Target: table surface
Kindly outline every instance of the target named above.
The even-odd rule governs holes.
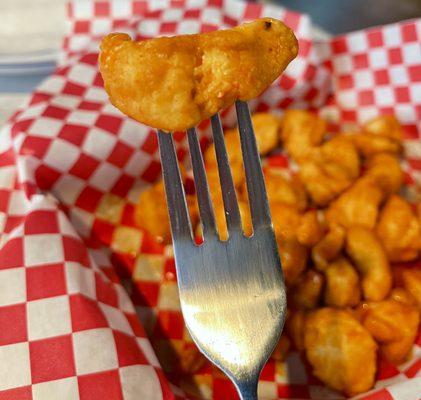
[[[3,18],[0,27],[0,127],[7,117],[32,90],[42,80],[54,69],[54,62],[44,63],[41,69],[36,69],[27,64],[28,54],[33,58],[53,60],[60,46],[66,24],[65,9],[66,0],[0,0],[0,14]],[[415,0],[299,0],[271,0],[273,2],[298,11],[308,13],[316,24],[323,29],[332,33],[341,33],[376,25],[389,23],[404,19],[412,18],[421,16],[421,0]],[[4,65],[6,61],[10,63],[9,71],[5,72]],[[15,66],[26,62],[25,67],[18,70]]]

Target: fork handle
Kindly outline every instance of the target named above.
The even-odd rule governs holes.
[[[239,394],[241,400],[258,400],[257,391],[257,387],[258,385],[257,381],[251,380],[247,380],[249,381],[245,381],[237,383],[236,384],[237,390]]]

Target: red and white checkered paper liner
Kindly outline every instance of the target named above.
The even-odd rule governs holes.
[[[65,41],[61,65],[52,76],[42,83],[23,107],[14,114],[0,134],[0,400],[109,399],[139,400],[191,398],[169,381],[182,384],[184,377],[163,373],[155,353],[161,357],[169,343],[176,348],[190,345],[176,298],[175,270],[170,247],[163,248],[146,233],[135,229],[133,222],[133,206],[142,187],[156,179],[160,172],[156,137],[152,130],[125,117],[108,102],[97,67],[98,40],[109,31],[124,31],[139,38],[208,31],[264,16],[279,18],[293,28],[300,42],[300,53],[284,75],[253,103],[253,109],[279,111],[287,107],[314,109],[329,120],[331,128],[359,123],[379,114],[395,114],[405,126],[406,172],[409,195],[414,196],[414,186],[421,181],[421,20],[414,20],[341,36],[325,42],[312,41],[311,23],[308,17],[273,6],[218,0],[102,1],[76,0],[68,5],[70,29]],[[270,361],[264,370],[259,388],[262,399],[322,399],[339,397],[306,372],[298,354],[293,352],[285,365]],[[376,390],[359,398],[370,399],[416,399],[420,394],[421,342],[419,338],[412,359],[397,368],[381,362]],[[236,399],[232,385],[214,369],[206,364],[193,378],[202,396],[214,399]],[[186,155],[185,135],[176,133],[180,159]],[[270,161],[275,165],[288,167],[287,158],[280,156]],[[233,124],[232,109],[224,112],[224,124]],[[206,142],[207,122],[201,125],[201,137]]]

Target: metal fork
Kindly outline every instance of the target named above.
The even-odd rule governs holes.
[[[236,107],[254,235],[247,237],[243,234],[240,214],[227,154],[219,115],[212,116],[211,121],[229,237],[228,241],[221,241],[218,235],[202,156],[195,128],[187,130],[188,139],[203,233],[203,243],[199,245],[193,241],[190,220],[172,136],[172,135],[158,130],[158,139],[171,226],[182,313],[187,327],[194,341],[203,354],[229,377],[235,385],[242,400],[256,400],[258,379],[264,365],[275,347],[285,320],[286,296],[283,276],[272,224],[259,156],[247,103],[236,101]]]

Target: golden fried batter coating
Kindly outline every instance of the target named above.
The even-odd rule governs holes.
[[[292,297],[292,303],[295,308],[308,310],[317,307],[321,296],[324,282],[324,278],[322,274],[316,271],[310,269],[303,274],[300,278],[297,284],[292,287],[290,293]]]
[[[363,127],[363,131],[368,134],[390,138],[399,142],[402,140],[402,128],[399,122],[395,116],[389,115],[377,117],[367,122]]]
[[[135,42],[127,34],[119,33],[110,34],[102,40],[99,62],[105,88],[113,104],[124,113],[145,124],[167,131],[180,131],[192,127],[220,110],[233,104],[237,99],[246,101],[256,97],[266,89],[282,72],[293,58],[297,55],[298,47],[297,41],[291,29],[276,19],[264,18],[230,29],[201,34],[164,37]]]
[[[337,258],[342,249],[344,245],[345,239],[345,229],[339,225],[335,224],[332,224],[329,230],[323,238],[312,248],[312,252],[311,256],[314,263],[318,270],[323,271],[327,268],[329,262]]]
[[[310,150],[299,162],[300,168],[299,175],[306,189],[315,203],[320,206],[326,205],[348,187],[358,177],[360,168],[360,162],[358,154],[351,140],[345,136],[339,135],[319,146]]]
[[[169,222],[163,181],[159,181],[159,182],[149,187],[140,194],[139,200],[135,210],[134,217],[137,226],[148,231],[150,233],[165,243],[171,243],[171,234]]]
[[[280,202],[297,208],[297,210],[302,211],[307,208],[307,196],[302,184],[296,176],[286,178],[284,171],[278,168],[264,168],[264,176],[269,203]]]
[[[298,241],[298,232],[304,228],[300,227],[304,217],[299,213],[295,207],[277,202],[271,203],[271,212],[273,225],[278,246],[285,278],[288,284],[292,284],[299,277],[306,267],[308,256],[308,250],[306,246]],[[300,235],[307,239],[308,232]],[[310,228],[306,227],[303,229],[308,230]]]
[[[304,350],[304,334],[306,314],[304,310],[289,310],[285,325],[288,335],[292,340],[296,348],[300,351]]]
[[[355,145],[363,156],[368,157],[377,153],[381,153],[385,152],[395,154],[401,153],[402,147],[402,129],[397,119],[393,116],[384,116],[373,119],[363,126],[363,133],[352,136]]]
[[[389,259],[392,262],[401,262],[413,260],[417,258],[421,249],[421,225],[411,207],[407,201],[398,195],[393,195],[388,200],[380,214],[378,223],[376,229],[377,234],[381,241]]]
[[[391,299],[378,302],[372,302],[363,305],[362,322],[366,328],[380,344],[380,352],[391,362],[397,364],[403,361],[408,354],[413,344],[417,333],[419,321],[419,312],[414,306]]]
[[[387,153],[378,153],[369,158],[366,165],[367,168],[366,175],[370,177],[383,192],[387,195],[393,194],[399,190],[403,182],[403,172],[399,160],[395,155]]]
[[[295,238],[287,239],[288,238],[277,237],[277,241],[281,262],[285,280],[288,285],[293,284],[305,269],[307,264],[308,256],[308,249],[297,241]]]
[[[376,369],[376,344],[368,331],[355,319],[348,312],[330,308],[322,308],[309,314],[306,319],[304,334],[304,342],[306,354],[309,362],[313,368],[313,373],[327,385],[341,391],[350,396],[366,391],[373,386]]]
[[[394,275],[396,284],[405,288],[405,290],[409,292],[416,301],[418,305],[419,309],[421,309],[421,269],[400,266],[398,267],[394,267]]]
[[[281,126],[281,122],[280,118],[272,114],[263,112],[261,113],[256,113],[252,115],[252,122],[255,135],[259,152],[261,155],[265,155],[277,147],[279,140],[279,131]]]
[[[309,210],[301,216],[300,223],[297,229],[297,238],[300,243],[308,247],[312,247],[319,242],[323,235],[323,229],[318,219],[317,210]]]
[[[389,298],[395,301],[414,306],[418,307],[417,301],[413,295],[408,291],[405,289],[401,287],[397,287],[393,288],[390,294]]]
[[[355,266],[360,273],[362,290],[364,298],[371,301],[379,301],[385,298],[388,294],[392,285],[392,275],[389,263],[387,259],[386,254],[379,240],[371,230],[361,226],[355,226],[347,229],[346,244],[346,250],[349,256],[352,260]]]
[[[361,177],[354,184],[330,204],[326,212],[326,219],[329,224],[338,224],[346,228],[356,225],[364,226],[368,228],[374,228],[376,223],[380,204],[383,198],[383,192],[373,182],[369,177]]]
[[[345,257],[340,257],[327,266],[325,272],[326,286],[325,284],[324,302],[329,306],[342,308],[355,306],[360,302],[361,293],[358,274],[349,261]]]
[[[307,154],[310,148],[317,146],[321,143],[326,132],[326,122],[312,113],[301,110],[287,110],[284,115],[282,124],[281,137],[283,144],[289,155],[297,161]]]
[[[138,202],[135,208],[134,217],[136,225],[150,233],[157,238],[157,240],[167,244],[171,243],[171,233],[165,195],[164,184],[162,180],[149,187],[140,194]],[[198,209],[195,197],[187,195],[186,198],[189,210],[190,216],[193,226],[196,224],[198,217]]]

